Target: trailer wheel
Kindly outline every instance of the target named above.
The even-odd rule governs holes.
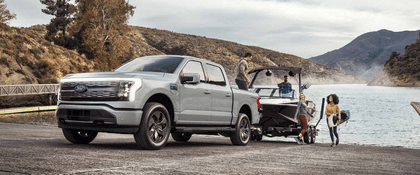
[[[307,144],[311,143],[310,142],[310,136],[309,135],[310,129],[308,128],[307,132],[304,133],[303,138],[304,142]]]
[[[257,141],[261,141],[263,137],[262,133],[261,135],[257,135],[256,138]]]
[[[314,144],[315,143],[316,137],[316,129],[313,125],[313,127],[311,127],[311,142],[309,143]]]
[[[251,136],[250,140],[261,141],[263,136],[262,134],[251,134]]]

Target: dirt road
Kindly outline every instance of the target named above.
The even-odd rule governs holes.
[[[293,142],[266,141],[258,142],[251,141],[247,146],[233,146],[228,138],[215,136],[204,136],[194,135],[188,143],[180,143],[170,140],[162,150],[154,151],[142,150],[137,147],[132,135],[100,133],[92,143],[87,145],[77,145],[69,143],[63,136],[60,129],[55,126],[46,126],[23,124],[0,123],[0,174],[14,173],[19,174],[326,174],[418,174],[420,170],[420,150],[399,148],[389,148],[365,146],[340,145],[334,148],[326,144],[298,145]]]

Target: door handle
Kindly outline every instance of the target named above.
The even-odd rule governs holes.
[[[211,94],[211,91],[210,90],[206,90],[205,89],[204,94]]]
[[[231,97],[232,96],[231,93],[227,93],[226,96],[227,97]]]

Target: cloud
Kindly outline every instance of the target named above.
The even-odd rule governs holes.
[[[134,15],[129,21],[129,25],[142,26],[168,30],[176,32],[203,36],[237,42],[242,44],[258,46],[307,58],[321,54],[341,47],[363,33],[385,29],[396,31],[409,30],[418,30],[420,26],[420,14],[416,11],[420,5],[420,1],[363,0],[343,1],[329,0],[212,0],[143,0],[129,2],[137,7]],[[18,20],[11,21],[10,25],[21,26],[29,26],[37,24],[47,24],[52,17],[42,13],[40,9],[45,7],[36,0],[6,0],[9,10],[18,14]]]
[[[48,24],[50,21],[52,17],[51,15],[47,15],[43,13],[42,13],[41,9],[45,8],[45,6],[41,4],[39,0],[5,0],[7,7],[11,13],[13,13],[17,14],[17,19],[15,20],[11,20],[10,23],[11,26],[28,27],[39,24]]]

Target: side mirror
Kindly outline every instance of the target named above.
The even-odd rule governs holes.
[[[271,76],[272,75],[272,71],[271,70],[267,70],[266,72],[266,76]]]
[[[181,84],[198,84],[200,81],[200,75],[197,73],[184,73],[180,78]]]

